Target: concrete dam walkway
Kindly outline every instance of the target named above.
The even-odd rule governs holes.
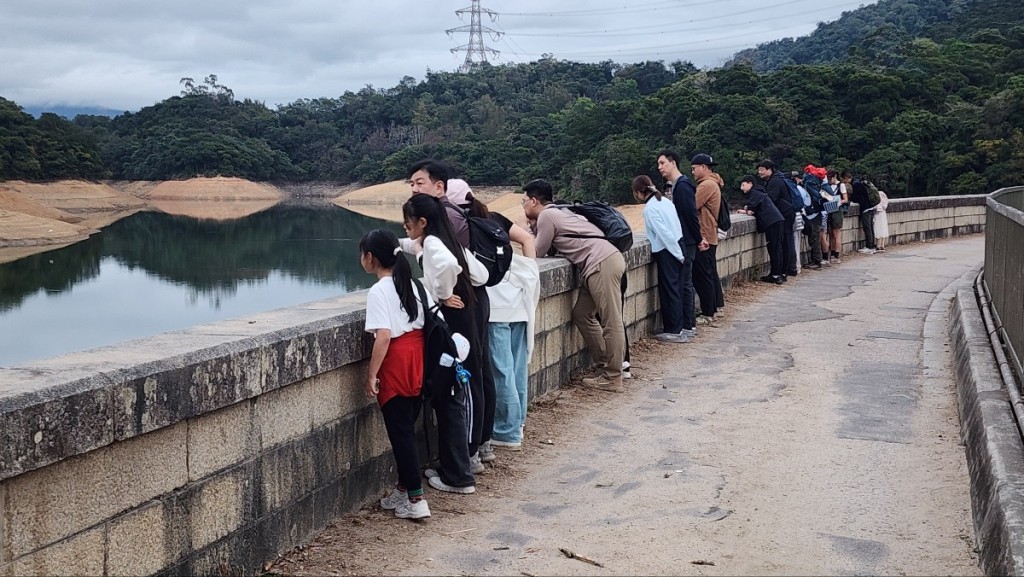
[[[950,362],[947,321],[952,289],[971,282],[983,259],[984,237],[977,236],[894,247],[887,253],[870,256],[848,255],[840,265],[801,274],[783,286],[747,285],[726,298],[728,315],[684,346],[643,341],[634,348],[634,376],[622,394],[592,392],[572,385],[531,411],[522,453],[498,452],[497,464],[478,476],[477,494],[469,497],[426,492],[434,517],[421,523],[398,520],[374,504],[329,526],[309,547],[280,559],[270,571],[285,574],[491,574],[495,575],[750,574],[979,574],[970,513],[969,481],[960,432]]]

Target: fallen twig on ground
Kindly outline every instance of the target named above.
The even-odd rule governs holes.
[[[577,560],[599,567],[604,567],[604,565],[594,560],[582,555],[580,555],[572,551],[565,548],[558,549],[568,558]]]

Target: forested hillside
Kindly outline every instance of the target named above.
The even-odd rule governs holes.
[[[823,26],[812,36],[789,43],[818,57],[796,65],[794,57],[746,55],[749,62],[776,61],[785,65],[764,73],[745,63],[703,72],[686,63],[584,64],[548,58],[526,64],[480,67],[469,73],[429,72],[420,83],[408,76],[392,89],[367,88],[332,98],[301,100],[271,110],[259,101],[239,100],[212,75],[199,84],[187,79],[180,94],[139,111],[118,116],[79,116],[70,121],[48,114],[36,121],[9,100],[0,100],[0,178],[40,180],[72,177],[157,180],[219,175],[278,181],[376,182],[403,177],[409,163],[427,156],[445,160],[472,184],[519,184],[540,176],[554,181],[562,196],[625,201],[635,174],[657,175],[654,167],[657,150],[670,146],[686,156],[699,151],[713,154],[730,188],[762,158],[771,158],[788,170],[814,162],[871,176],[895,196],[981,193],[1024,181],[1024,28],[1020,9],[1006,0],[884,0]],[[819,43],[832,25],[866,30],[862,40],[848,45],[841,59]]]

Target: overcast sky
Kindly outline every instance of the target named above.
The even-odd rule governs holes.
[[[133,111],[181,93],[180,78],[193,77],[198,84],[211,72],[240,99],[251,98],[272,107],[304,98],[333,97],[365,87],[391,88],[407,75],[422,81],[427,70],[456,70],[463,62],[465,53],[453,54],[449,50],[469,42],[466,31],[447,35],[445,30],[471,24],[469,12],[459,17],[454,11],[472,6],[471,0],[286,0],[6,0],[0,3],[0,95],[23,106],[61,105],[96,106]],[[811,33],[819,22],[835,20],[843,13],[874,2],[843,0],[561,0],[482,0],[481,6],[498,14],[497,22],[484,13],[483,25],[504,34],[496,40],[485,32],[484,44],[501,52],[492,64],[534,61],[547,53],[558,59],[592,62],[610,60],[621,63],[688,60],[700,67],[718,67],[737,51],[766,41]]]

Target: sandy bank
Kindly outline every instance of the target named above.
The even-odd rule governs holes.
[[[405,181],[400,180],[367,187],[343,194],[333,201],[336,205],[369,217],[396,222],[402,222],[401,207],[411,194],[409,184]],[[500,213],[521,226],[526,226],[526,220],[522,205],[523,194],[514,192],[515,187],[476,187],[471,185],[474,195],[486,204],[491,211]],[[642,212],[644,207],[639,204],[617,206],[634,230],[642,232],[644,228]]]

